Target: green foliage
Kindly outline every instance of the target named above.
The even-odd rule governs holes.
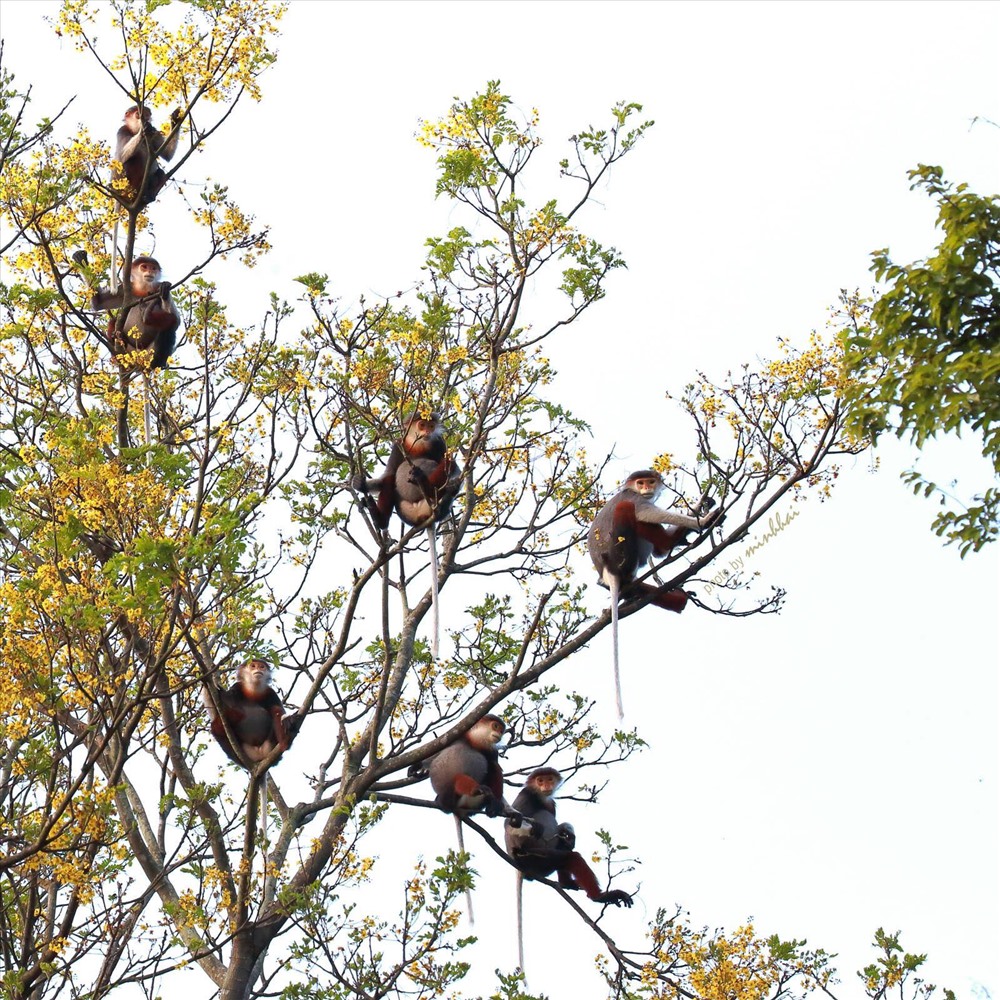
[[[900,943],[900,932],[888,933],[880,927],[875,933],[873,945],[880,953],[878,958],[858,973],[858,977],[864,984],[866,992],[872,1000],[883,1000],[890,992],[904,1000],[928,1000],[938,988],[934,985],[927,983],[916,974],[928,957],[924,954],[912,954],[905,952]],[[948,989],[943,989],[944,1000],[954,1000],[954,992]]]
[[[598,484],[606,460],[590,463],[582,442],[590,427],[554,398],[546,343],[604,296],[607,276],[625,261],[580,229],[596,187],[651,126],[630,101],[571,139],[558,174],[524,176],[540,141],[537,111],[524,117],[495,81],[421,132],[438,159],[437,196],[451,198],[449,232],[427,239],[423,279],[415,291],[368,303],[317,270],[298,275],[294,306],[275,292],[259,329],[236,327],[213,272],[235,250],[246,268],[269,248],[223,185],[206,185],[195,203],[177,198],[172,183],[144,215],[121,213],[105,147],[83,135],[25,134],[9,78],[0,73],[0,124],[20,155],[0,177],[0,213],[12,239],[0,332],[0,656],[6,669],[0,691],[0,841],[14,853],[0,855],[0,956],[23,965],[5,980],[13,996],[108,995],[195,965],[225,1000],[264,997],[442,996],[468,972],[457,901],[476,881],[469,854],[452,852],[428,867],[404,835],[392,845],[410,864],[395,919],[372,911],[375,860],[358,846],[383,820],[394,833],[433,798],[399,794],[424,778],[422,764],[489,710],[504,714],[508,786],[543,762],[559,766],[580,805],[597,799],[606,771],[647,746],[639,734],[601,725],[592,695],[567,689],[572,672],[551,673],[608,627],[610,611],[592,612],[578,564],[585,530],[603,501]],[[691,512],[709,491],[730,517],[725,530],[704,530],[655,567],[681,587],[748,531],[786,492],[829,487],[829,457],[858,450],[843,434],[839,354],[818,340],[718,386],[699,375],[680,404],[693,422],[699,455],[685,466],[665,453],[655,458],[678,508]],[[272,58],[267,46],[282,7],[262,0],[212,0],[183,6],[184,25],[173,34],[153,17],[160,3],[94,6],[67,0],[60,23],[67,36],[101,60],[89,13],[116,18],[130,53],[106,56],[100,68],[156,107],[178,106],[191,153],[208,141]],[[644,950],[624,950],[566,893],[567,915],[600,940],[609,996],[756,1000],[828,988],[827,954],[741,928],[727,936],[657,912]],[[92,310],[90,281],[110,272],[116,218],[126,258],[149,248],[151,221],[172,198],[180,238],[173,295],[184,319],[177,360],[162,372],[110,351],[105,316]],[[235,768],[207,736],[202,684],[229,684],[233,666],[254,655],[283,667],[274,685],[304,726],[280,767]],[[458,494],[432,525],[378,524],[363,497],[414,410],[443,413],[448,451],[462,468]],[[601,829],[580,852],[600,851],[605,886],[634,869],[616,832]],[[430,540],[435,539],[437,584],[453,596],[438,656],[431,635]],[[523,975],[498,972],[498,998],[529,1000]],[[555,314],[540,322],[535,298],[557,290]],[[82,980],[97,965],[102,979],[93,989]]]
[[[848,368],[857,381],[852,393],[854,429],[875,439],[888,430],[909,438],[918,448],[941,433],[971,431],[981,438],[983,455],[1000,476],[1000,197],[976,195],[963,183],[955,186],[943,179],[941,167],[922,165],[909,172],[914,185],[938,200],[937,225],[944,234],[932,257],[909,264],[895,263],[885,248],[874,253],[872,269],[878,279],[890,285],[876,300],[869,324],[854,326],[844,334]],[[975,496],[962,510],[942,510],[932,523],[936,534],[959,546],[962,557],[996,539],[1000,520],[1000,491],[994,483]],[[913,470],[903,477],[916,494],[937,495],[943,506],[949,498],[943,489]]]

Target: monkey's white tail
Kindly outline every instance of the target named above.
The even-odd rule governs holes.
[[[261,783],[260,794],[261,828],[262,848],[264,855],[265,862],[264,867],[264,876],[265,882],[267,875],[267,862],[268,849],[267,826],[268,796],[267,789],[267,776],[265,774]]]
[[[438,580],[439,567],[436,549],[436,528],[434,524],[427,527],[430,556],[431,577],[432,615],[432,626],[433,630],[431,642],[431,649],[432,657],[437,660],[439,653],[439,603]]]
[[[464,837],[462,827],[462,820],[460,816],[456,814],[455,819],[459,851],[465,855]],[[474,926],[474,918],[471,891],[466,888],[465,895],[470,927]]]
[[[109,282],[111,292],[113,293],[117,291],[119,284],[117,273],[117,257],[118,253],[117,242],[119,231],[119,222],[121,210],[121,204],[116,206],[111,254]]]
[[[609,574],[610,578],[609,584],[611,595],[613,662],[614,679],[616,692],[616,702],[619,721],[623,720],[624,715],[621,688],[619,661],[619,636],[618,632],[619,624],[618,606],[620,597],[620,583],[617,576]]]
[[[519,956],[519,968],[523,974],[525,971],[523,944],[523,909],[522,904],[523,882],[523,874],[519,871],[516,877],[516,898],[518,950]]]

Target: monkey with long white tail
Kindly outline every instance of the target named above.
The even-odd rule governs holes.
[[[271,686],[272,674],[270,666],[263,660],[254,658],[248,660],[238,668],[236,682],[226,691],[213,684],[203,682],[202,697],[210,718],[210,730],[224,752],[234,763],[251,771],[276,750],[287,751],[302,725],[303,717],[294,713],[286,715],[281,699]],[[267,778],[260,781],[261,837],[267,843]]]
[[[436,545],[436,525],[447,516],[460,487],[462,469],[446,445],[444,428],[438,413],[415,410],[406,422],[403,435],[393,446],[385,469],[379,477],[368,479],[359,476],[351,483],[354,488],[366,494],[366,504],[376,525],[383,530],[388,528],[392,510],[396,511],[403,522],[412,527],[426,524],[431,566],[431,589],[433,624],[431,654],[437,660],[439,649],[439,607],[438,580],[439,570]]]
[[[485,812],[487,816],[495,817],[503,812],[503,775],[496,748],[506,729],[504,722],[496,715],[489,714],[484,716],[461,738],[432,757],[429,762],[430,781],[436,796],[436,803],[443,811],[455,814],[459,851],[465,853],[461,818],[475,812]],[[466,897],[470,924],[474,923],[471,895],[467,890]]]
[[[508,818],[505,824],[505,843],[508,856],[517,870],[517,919],[520,968],[524,971],[522,897],[524,879],[544,878],[556,872],[560,886],[567,889],[582,889],[592,901],[607,905],[632,907],[632,896],[621,890],[602,891],[594,873],[582,856],[575,849],[575,832],[570,824],[557,822],[553,794],[562,781],[561,774],[555,768],[543,767],[532,772],[512,805],[513,813],[521,815]]]
[[[688,532],[709,527],[719,518],[720,510],[707,512],[713,501],[707,500],[703,503],[704,512],[695,517],[673,513],[656,506],[654,501],[663,484],[659,475],[650,469],[631,473],[620,491],[605,504],[595,519],[588,533],[588,548],[602,585],[611,590],[613,657],[618,717],[623,718],[618,651],[618,605],[623,596],[639,593],[650,594],[654,605],[680,613],[689,599],[684,591],[634,582],[639,570],[645,567],[652,555],[664,556],[685,540]]]

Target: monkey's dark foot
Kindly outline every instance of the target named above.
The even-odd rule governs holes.
[[[482,810],[488,817],[494,818],[502,814],[504,806],[502,800],[498,799],[493,795],[492,791],[484,786],[483,790],[485,794]]]
[[[425,761],[419,761],[410,765],[407,771],[407,777],[414,780],[421,780],[429,776],[429,770]]]
[[[594,902],[608,905],[632,907],[634,901],[632,896],[621,890],[610,890],[591,897]]]
[[[571,831],[559,833],[556,843],[556,848],[564,851],[568,853],[573,851],[575,847],[575,833]]]

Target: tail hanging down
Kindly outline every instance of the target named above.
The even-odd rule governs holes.
[[[523,883],[524,877],[522,872],[518,871],[516,878],[516,897],[517,927],[519,967],[523,975],[525,971],[523,943],[523,909],[522,905]]]
[[[465,855],[464,837],[462,827],[462,819],[456,812],[455,819],[459,851]],[[474,927],[474,918],[471,891],[468,887],[465,891],[466,904],[470,927]]]
[[[432,610],[432,626],[431,653],[434,660],[438,660],[439,650],[439,633],[440,625],[438,580],[439,568],[436,547],[436,527],[432,524],[427,528],[430,557]]]
[[[619,615],[620,585],[618,577],[613,574],[608,574],[611,599],[612,638],[613,648],[613,667],[617,709],[619,722],[624,718],[620,676],[619,657]]]

